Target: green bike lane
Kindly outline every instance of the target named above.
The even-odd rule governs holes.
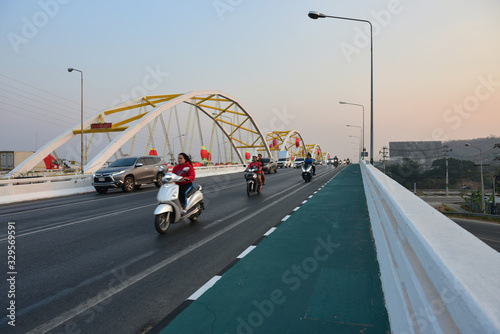
[[[195,293],[179,311],[165,319],[152,329],[152,333],[321,333],[391,333],[380,280],[380,273],[370,227],[370,223],[359,165],[349,165],[321,188],[295,212],[275,229],[268,232],[265,238],[254,248],[250,248],[238,262],[220,276],[216,276],[206,286],[213,285],[199,295]]]

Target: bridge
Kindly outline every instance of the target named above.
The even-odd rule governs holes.
[[[68,152],[63,145],[78,140],[79,124],[44,146],[28,161],[10,175],[12,179],[0,181],[0,197],[6,204],[0,205],[0,214],[10,230],[15,230],[16,259],[11,270],[16,297],[2,302],[7,310],[13,299],[16,306],[8,314],[17,319],[16,326],[21,332],[115,332],[117,328],[130,332],[174,333],[187,328],[192,332],[286,332],[447,333],[451,332],[482,333],[500,332],[500,286],[497,282],[500,272],[500,255],[366,162],[342,167],[319,166],[313,183],[303,183],[297,170],[283,170],[268,177],[262,195],[252,198],[246,197],[241,171],[249,153],[261,152],[268,156],[286,148],[296,157],[311,151],[317,158],[327,155],[318,144],[307,144],[298,130],[276,131],[263,134],[251,116],[236,99],[217,90],[183,94],[142,97],[98,114],[86,121],[84,131],[90,136],[84,172],[91,173],[110,159],[138,152],[148,154],[153,147],[166,159],[181,149],[195,156],[204,145],[212,155],[212,161],[223,162],[224,166],[207,163],[197,170],[197,182],[204,187],[206,207],[198,223],[174,225],[165,236],[157,235],[153,227],[156,187],[145,187],[127,195],[114,190],[103,196],[92,191],[89,174],[26,179],[13,178],[31,170],[38,159],[53,153]],[[0,243],[8,243],[11,239],[6,227],[0,234]],[[0,321],[0,330],[8,329],[10,317]],[[91,125],[111,123],[109,128]],[[44,197],[43,201],[25,201]],[[240,164],[224,165],[234,160]]]
[[[82,160],[77,169],[86,173],[93,173],[112,159],[137,154],[147,155],[152,151],[173,163],[175,152],[186,152],[195,160],[203,161],[204,165],[248,162],[250,154],[259,152],[270,158],[275,151],[289,151],[295,156],[305,156],[309,151],[317,159],[323,159],[321,148],[319,144],[307,144],[302,136],[297,130],[275,131],[263,134],[252,116],[237,99],[219,91],[197,91],[184,94],[171,94],[151,96],[144,96],[131,100],[98,113],[50,141],[6,175],[7,179],[28,174],[47,156],[64,157],[58,165],[62,167],[64,161],[78,161],[77,149],[72,148],[82,133],[87,136]],[[207,150],[208,158],[201,157],[201,149]],[[180,146],[175,148],[177,138]]]

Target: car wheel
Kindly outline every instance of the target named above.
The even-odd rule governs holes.
[[[131,192],[134,190],[135,186],[134,178],[131,176],[127,176],[124,181],[124,183],[122,187],[123,192]]]
[[[163,179],[164,175],[165,177],[164,173],[161,172],[157,174],[157,179],[156,177],[157,181],[155,183],[156,187],[160,187],[164,184]]]

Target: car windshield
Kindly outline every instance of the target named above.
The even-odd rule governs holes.
[[[119,159],[114,161],[109,167],[123,167],[130,166],[134,165],[134,164],[137,159],[135,158],[122,158],[124,159]]]
[[[261,161],[263,163],[269,163],[270,159],[268,158],[262,158]]]
[[[296,162],[304,161],[304,158],[299,158],[295,159],[295,163]]]
[[[285,161],[287,159],[285,158],[279,158],[279,161]]]

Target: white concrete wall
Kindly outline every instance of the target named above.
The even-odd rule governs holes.
[[[381,273],[381,277],[392,333],[500,333],[500,254],[491,248],[375,168],[362,162],[361,167],[365,191]]]
[[[25,201],[70,195],[96,191],[92,185],[91,175],[70,175],[68,176],[58,176],[20,179],[0,180],[0,204],[4,204]],[[225,166],[196,167],[196,177],[199,178],[210,176],[241,172],[246,168],[241,165],[229,165]]]

